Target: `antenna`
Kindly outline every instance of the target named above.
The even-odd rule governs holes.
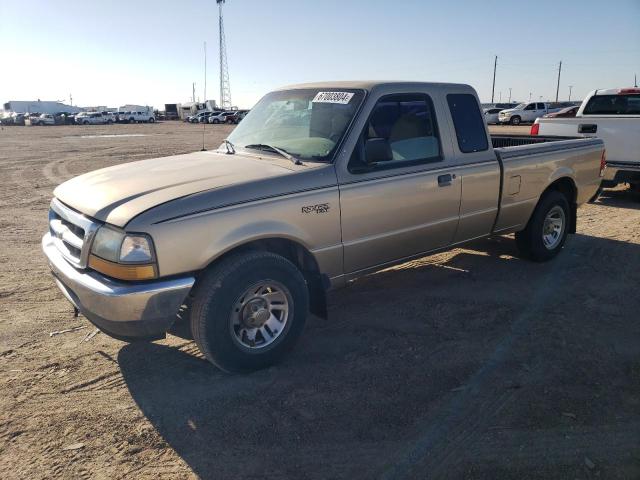
[[[225,35],[224,31],[222,6],[225,2],[225,0],[216,0],[219,7],[219,44],[220,66],[220,107],[225,110],[231,109],[232,104],[231,100],[230,87],[227,59]]]

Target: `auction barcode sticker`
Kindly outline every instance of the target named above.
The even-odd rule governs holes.
[[[352,97],[353,97],[354,93],[350,92],[318,92],[312,101],[314,103],[329,103],[344,104],[348,104]]]

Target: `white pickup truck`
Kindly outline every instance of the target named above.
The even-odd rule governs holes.
[[[582,103],[575,118],[538,118],[531,129],[531,135],[597,137],[603,139],[607,152],[606,166],[602,186],[610,188],[622,183],[629,183],[632,189],[640,191],[640,87],[595,90],[589,93]]]
[[[500,111],[498,119],[499,123],[507,123],[513,125],[518,125],[524,122],[529,123],[534,121],[542,116],[560,110],[558,109],[550,108],[547,103],[539,102],[531,102],[527,103],[522,103],[513,108]]]

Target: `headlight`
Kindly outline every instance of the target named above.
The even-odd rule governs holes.
[[[142,234],[128,234],[122,231],[103,225],[97,232],[92,245],[89,261],[89,267],[99,272],[112,277],[124,280],[145,280],[157,277],[157,268],[152,240],[149,236]]]

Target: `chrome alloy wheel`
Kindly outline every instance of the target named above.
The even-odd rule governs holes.
[[[565,211],[559,206],[557,205],[549,210],[544,220],[542,234],[544,247],[550,250],[555,249],[561,241],[563,237],[566,222]]]
[[[292,296],[286,287],[278,282],[271,280],[264,280],[249,287],[235,300],[231,315],[231,331],[234,339],[243,347],[251,349],[260,349],[272,344],[284,331],[292,309]]]

